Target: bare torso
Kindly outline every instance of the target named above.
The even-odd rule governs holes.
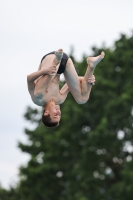
[[[52,76],[46,75],[45,76],[39,77],[35,82],[35,87],[34,94],[31,95],[33,102],[39,106],[43,106],[49,101],[52,99],[54,99],[58,105],[63,103],[65,100],[67,96],[68,95],[62,95],[60,91],[59,85],[60,77],[61,76],[57,75],[52,79]]]

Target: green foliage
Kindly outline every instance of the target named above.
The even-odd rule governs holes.
[[[19,199],[19,195],[17,191],[17,188],[9,187],[11,188],[7,190],[0,186],[0,200],[18,200]]]
[[[133,143],[133,132],[132,128],[133,120],[133,91],[132,87],[133,83],[133,37],[128,38],[124,35],[121,35],[120,39],[114,43],[114,49],[104,48],[98,49],[93,46],[93,55],[98,55],[103,49],[106,55],[103,61],[99,63],[95,70],[96,84],[92,89],[89,101],[86,104],[78,105],[70,94],[65,103],[61,105],[62,115],[60,126],[55,129],[43,127],[38,116],[40,112],[29,107],[25,115],[26,119],[37,124],[37,126],[34,130],[24,129],[28,139],[27,144],[19,143],[19,147],[24,153],[29,153],[31,157],[26,166],[20,166],[20,180],[16,192],[19,196],[19,200],[68,200],[121,200],[132,199],[133,193],[133,161],[132,159],[133,153],[131,144]],[[85,57],[85,55],[80,63],[74,60],[78,74],[83,75],[87,67]]]

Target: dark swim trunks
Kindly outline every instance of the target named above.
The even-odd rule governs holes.
[[[67,61],[69,57],[68,58],[67,54],[63,53],[63,57],[62,57],[60,65],[58,69],[57,74],[61,74],[64,73],[66,66]],[[54,51],[52,52],[51,52],[47,54],[42,58],[41,62],[41,64],[43,60],[47,55],[54,54],[55,54],[55,51]]]

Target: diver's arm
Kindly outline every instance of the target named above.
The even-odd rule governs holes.
[[[61,87],[60,94],[63,95],[67,95],[69,93],[69,89],[67,84],[66,82],[62,88]]]
[[[27,75],[27,80],[28,84],[29,82],[33,82],[40,77],[47,74],[48,75],[52,75],[50,76],[55,75],[56,71],[56,66],[54,65],[51,66],[49,66],[49,67],[44,69],[40,69],[40,70],[33,73],[29,75]]]

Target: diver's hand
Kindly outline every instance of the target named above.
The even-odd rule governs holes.
[[[46,74],[52,76],[56,74],[57,70],[56,69],[56,65],[52,65],[44,69],[44,76]]]
[[[88,78],[87,82],[91,84],[91,85],[95,85],[96,80],[94,75],[93,75],[89,78]]]

